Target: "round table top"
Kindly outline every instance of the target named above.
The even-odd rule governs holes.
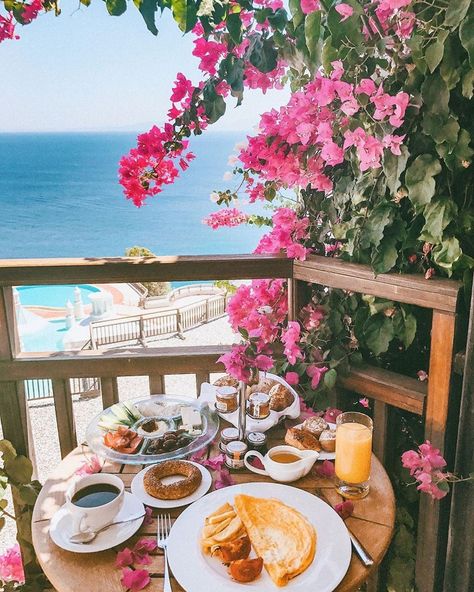
[[[117,551],[125,546],[130,546],[140,537],[156,538],[158,510],[153,510],[153,521],[147,525],[143,525],[130,541],[116,548],[97,553],[77,554],[62,550],[53,543],[49,536],[49,520],[65,501],[65,492],[75,476],[75,472],[90,453],[86,445],[78,447],[65,457],[48,478],[39,496],[34,510],[32,527],[33,543],[40,565],[57,592],[76,592],[81,589],[90,592],[124,592],[120,580],[121,570],[114,566]],[[366,569],[353,552],[348,572],[335,592],[354,592],[369,576],[382,560],[393,535],[395,512],[394,493],[388,476],[378,459],[373,454],[369,495],[365,499],[355,501],[353,515],[345,521],[347,525],[374,559],[374,566]],[[333,506],[343,500],[337,493],[331,480],[317,477],[312,470],[307,476],[291,484],[321,497]],[[151,576],[151,582],[146,589],[147,592],[163,592],[164,561],[162,551],[158,549],[153,553],[151,565],[146,566]],[[144,467],[118,464],[105,461],[101,472],[114,473],[122,479],[128,492],[133,477]],[[245,471],[232,471],[233,483],[263,481],[273,481],[269,478]],[[284,432],[277,427],[269,433],[269,446],[281,443]],[[173,592],[180,592],[184,590],[176,581],[172,580]],[[176,519],[184,508],[171,509],[172,519]],[[210,457],[216,455],[219,450],[215,447],[209,450]],[[190,590],[183,592],[199,592]]]

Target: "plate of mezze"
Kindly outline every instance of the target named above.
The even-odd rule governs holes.
[[[219,418],[212,407],[191,397],[172,397],[164,395],[155,395],[147,398],[123,401],[115,404],[98,414],[89,424],[86,434],[87,443],[94,452],[115,462],[127,464],[149,464],[179,458],[193,454],[205,447],[214,439],[219,427]]]
[[[175,578],[187,592],[201,592],[207,589],[222,592],[235,592],[249,589],[261,592],[273,592],[281,587],[293,592],[307,592],[312,589],[321,592],[332,592],[342,580],[348,569],[351,557],[351,544],[346,526],[337,513],[326,503],[308,492],[287,485],[268,483],[248,483],[229,487],[212,492],[190,506],[179,516],[172,528],[168,544],[168,559]]]

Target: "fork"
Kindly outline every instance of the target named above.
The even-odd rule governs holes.
[[[171,519],[170,514],[166,514],[162,515],[158,515],[157,542],[158,547],[163,550],[164,554],[164,585],[163,592],[172,592],[169,574],[168,562],[167,555],[167,548],[168,538],[170,533],[171,527]]]

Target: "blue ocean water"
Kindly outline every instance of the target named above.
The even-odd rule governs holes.
[[[135,143],[136,133],[54,134],[0,134],[0,258],[119,256],[124,254],[126,248],[135,245],[145,246],[157,254],[166,255],[180,254],[245,253],[253,250],[263,230],[252,227],[243,227],[214,231],[201,223],[201,219],[217,208],[208,198],[212,189],[229,187],[229,183],[221,179],[227,169],[227,159],[235,143],[246,138],[244,133],[209,133],[193,139],[192,148],[197,157],[188,170],[176,182],[139,209],[124,197],[117,179],[118,161]]]

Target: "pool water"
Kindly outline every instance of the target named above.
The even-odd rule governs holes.
[[[20,301],[23,306],[43,306],[60,308],[64,308],[68,300],[74,303],[74,289],[79,286],[83,304],[90,304],[89,295],[100,291],[100,289],[91,285],[59,285],[53,286],[33,285],[31,286],[25,286],[17,287]]]
[[[67,330],[65,326],[65,319],[50,319],[41,330],[33,333],[21,335],[22,351],[27,352],[63,351],[64,349],[63,337]]]

